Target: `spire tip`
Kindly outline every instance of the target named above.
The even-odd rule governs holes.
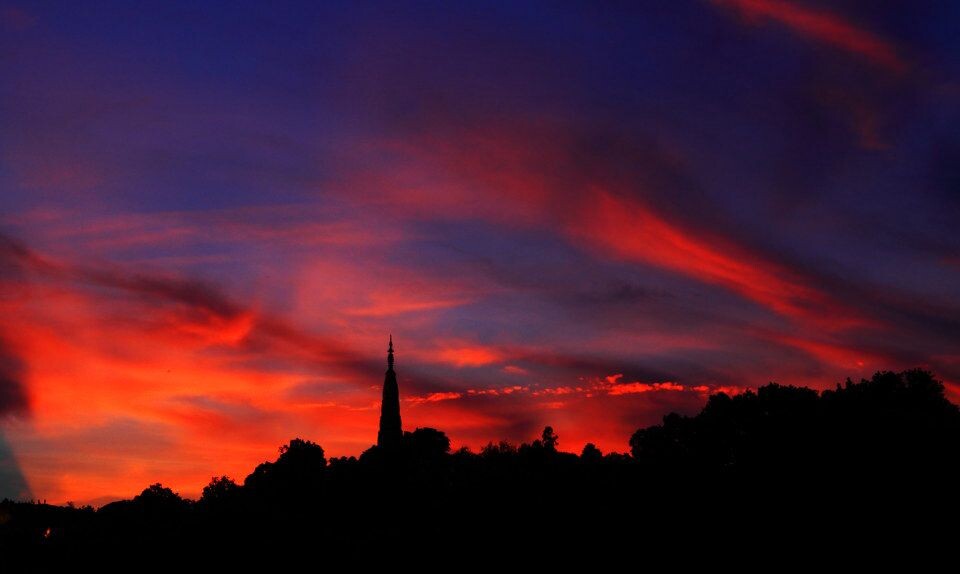
[[[392,371],[394,364],[394,352],[392,340],[392,332],[389,337],[388,354],[388,369]]]

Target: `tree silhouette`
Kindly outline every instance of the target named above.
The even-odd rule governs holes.
[[[241,488],[235,481],[225,475],[218,477],[213,477],[208,485],[203,488],[199,502],[205,504],[215,506],[223,506],[233,503],[240,496]]]
[[[303,556],[301,548],[330,555],[429,560],[449,552],[460,564],[475,542],[495,535],[519,544],[496,543],[483,546],[484,557],[529,556],[541,564],[548,557],[563,557],[565,548],[600,548],[684,561],[692,541],[730,554],[768,548],[782,556],[799,556],[819,548],[825,532],[845,541],[831,550],[864,548],[853,537],[894,548],[916,538],[922,548],[953,548],[951,524],[928,515],[954,516],[960,505],[943,490],[960,478],[960,410],[946,399],[944,385],[925,370],[885,372],[823,392],[772,383],[736,396],[715,393],[695,416],[668,413],[659,424],[639,429],[629,439],[630,454],[604,453],[589,442],[578,456],[560,451],[558,435],[550,425],[533,441],[516,446],[504,441],[488,443],[476,454],[463,447],[451,453],[449,437],[435,428],[420,428],[403,434],[400,449],[369,448],[362,456],[327,459],[320,445],[297,437],[279,448],[277,459],[259,464],[240,486],[225,475],[212,478],[195,505],[157,482],[133,498],[94,509],[0,502],[0,548],[19,556],[110,556],[118,547],[140,557],[194,557],[237,558],[243,568],[246,556]],[[945,523],[941,533],[931,525]]]
[[[580,457],[583,462],[588,463],[593,463],[600,462],[603,458],[602,452],[592,443],[587,443],[582,450]]]
[[[555,433],[551,426],[546,426],[542,433],[542,443],[545,449],[549,451],[556,451],[559,444],[559,437]]]
[[[188,507],[190,503],[182,498],[170,488],[166,487],[159,483],[155,483],[146,488],[138,495],[134,497],[132,501],[134,505],[139,507],[144,511],[151,514],[166,514],[175,513],[183,511]]]
[[[408,450],[411,455],[418,458],[437,458],[448,453],[450,449],[450,441],[446,434],[433,428],[418,428],[412,432],[405,432],[403,438],[403,447]]]
[[[265,497],[288,498],[307,493],[313,494],[316,486],[323,478],[326,467],[326,460],[323,448],[310,441],[296,438],[279,448],[279,458],[274,462],[266,462],[258,465],[244,481],[244,487],[261,492]]]
[[[490,442],[481,449],[481,457],[488,458],[507,457],[516,454],[518,448],[506,441],[501,441],[497,443]]]
[[[883,372],[859,383],[849,381],[842,387],[819,394],[811,389],[770,384],[734,397],[721,394],[711,396],[701,413],[694,417],[685,417],[672,413],[663,418],[663,424],[638,430],[629,440],[633,457],[642,464],[660,469],[737,472],[762,472],[823,473],[829,470],[860,474],[881,470],[901,473],[920,464],[956,464],[955,459],[938,456],[955,450],[958,443],[958,410],[945,398],[943,386],[927,371],[914,370],[901,373]]]

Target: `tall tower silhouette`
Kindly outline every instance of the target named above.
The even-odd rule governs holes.
[[[387,360],[388,367],[385,374],[382,397],[380,423],[377,443],[379,447],[386,449],[393,449],[399,446],[402,436],[398,385],[394,365],[394,352],[391,334],[389,342]]]

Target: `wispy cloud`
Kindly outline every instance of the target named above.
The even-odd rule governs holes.
[[[805,7],[797,2],[786,0],[711,0],[715,3],[738,11],[752,21],[771,21],[785,26],[798,35],[865,59],[873,64],[899,74],[909,70],[909,64],[901,55],[893,43],[870,31],[856,25],[836,14],[829,11]]]

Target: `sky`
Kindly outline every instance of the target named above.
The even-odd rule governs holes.
[[[0,496],[96,504],[131,496],[155,481],[194,497],[214,474],[241,480],[293,436],[314,440],[331,456],[358,455],[375,441],[388,334],[394,336],[404,429],[433,426],[474,451],[491,440],[529,441],[552,424],[564,450],[578,452],[587,441],[606,451],[627,451],[629,435],[672,411],[694,414],[711,392],[735,393],[773,381],[822,389],[881,370],[929,368],[960,397],[960,74],[959,3],[946,1],[680,0],[673,2],[95,2],[0,2]]]

